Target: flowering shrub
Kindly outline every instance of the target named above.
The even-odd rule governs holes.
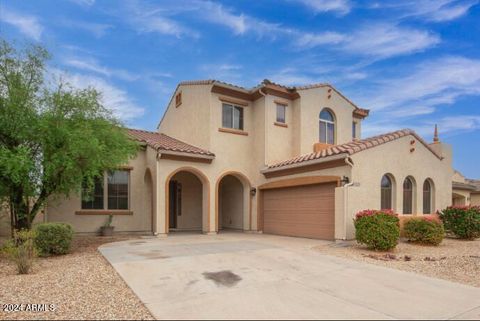
[[[449,232],[462,239],[475,239],[480,237],[480,207],[476,206],[451,206],[438,213],[438,214],[444,225],[446,231]]]
[[[384,251],[392,249],[398,244],[398,240],[400,236],[400,232],[398,215],[389,210],[364,210],[356,214],[354,222],[356,233],[356,238],[358,243],[367,245],[367,247],[371,249]]]
[[[438,245],[442,242],[445,235],[445,231],[442,222],[438,218],[430,216],[418,218],[413,218],[407,221],[404,226],[404,235],[409,241],[414,242],[425,244]]]

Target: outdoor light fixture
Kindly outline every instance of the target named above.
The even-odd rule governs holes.
[[[343,176],[341,180],[341,183],[346,184],[348,184],[350,181],[349,177],[345,176]]]
[[[256,194],[256,188],[252,187],[254,188],[251,188],[250,192],[252,196],[255,196]]]

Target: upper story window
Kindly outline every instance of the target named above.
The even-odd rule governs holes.
[[[129,171],[123,170],[117,170],[108,172],[106,180],[103,175],[95,180],[94,188],[90,191],[86,186],[82,186],[82,209],[91,209],[102,210],[106,209],[113,210],[125,210],[129,209]],[[109,200],[106,203],[105,200]]]
[[[276,109],[276,122],[281,123],[286,123],[286,106],[282,104],[278,104],[277,102]]]
[[[319,127],[319,140],[321,143],[332,144],[332,146],[335,142],[335,120],[332,112],[326,108],[325,108],[320,112]]]
[[[175,99],[176,107],[180,106],[182,103],[182,92],[179,92],[175,97]]]
[[[241,107],[225,103],[223,103],[222,108],[222,126],[225,128],[229,128],[233,129],[242,130],[244,129],[243,116],[243,108]]]
[[[357,124],[356,122],[352,122],[352,139],[356,139],[358,138],[357,133]]]

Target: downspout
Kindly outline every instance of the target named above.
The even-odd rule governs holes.
[[[343,240],[347,240],[347,223],[348,205],[348,189],[349,187],[354,185],[353,178],[353,176],[351,180],[351,181],[343,186],[344,196],[344,235]],[[350,157],[346,157],[345,159],[345,163],[351,167],[353,170],[353,165],[354,165]]]

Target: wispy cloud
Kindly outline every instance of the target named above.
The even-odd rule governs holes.
[[[335,49],[356,55],[367,56],[377,59],[382,59],[422,51],[439,43],[441,39],[436,35],[427,31],[411,28],[401,27],[395,24],[385,23],[378,23],[374,24],[368,24],[361,26],[348,35],[335,32],[325,32],[317,34],[308,33],[300,36],[295,44],[300,48],[306,49],[326,45],[331,45]]]
[[[64,20],[60,20],[60,25],[64,27],[78,29],[86,31],[92,34],[97,38],[101,38],[101,37],[105,36],[110,29],[113,29],[113,25],[108,24],[96,23],[84,21],[80,21],[69,19],[62,19]]]
[[[333,12],[342,15],[348,14],[351,10],[352,6],[351,2],[348,0],[294,0],[306,6],[310,9],[317,13]]]
[[[132,98],[128,96],[128,92],[116,86],[102,78],[92,75],[76,73],[68,73],[55,69],[50,70],[56,77],[61,79],[75,88],[82,89],[92,87],[99,91],[102,95],[101,99],[102,103],[106,108],[110,109],[117,118],[127,123],[132,120],[142,117],[145,111],[142,107],[138,106]]]
[[[81,58],[77,57],[69,57],[63,60],[65,65],[76,68],[81,70],[94,72],[101,75],[109,77],[113,77],[128,81],[134,81],[139,79],[140,77],[137,75],[122,69],[109,68],[100,64],[97,60],[89,57],[85,57]]]
[[[94,0],[68,0],[79,5],[89,7],[94,5],[96,1]]]
[[[14,11],[5,8],[5,5],[2,5],[0,17],[0,20],[15,27],[22,33],[28,37],[33,39],[36,41],[40,41],[44,28],[40,23],[38,18],[36,16],[24,14]]]
[[[408,0],[398,1],[383,1],[376,4],[375,8],[385,8],[399,11],[399,16],[405,18],[414,17],[418,17],[428,21],[437,22],[451,21],[459,18],[465,15],[474,6],[480,2],[477,0]]]

